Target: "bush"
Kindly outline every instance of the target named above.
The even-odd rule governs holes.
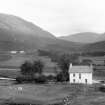
[[[35,80],[35,84],[36,83],[42,84],[40,83],[46,83],[47,82],[47,78],[44,76],[42,75],[34,79]]]
[[[16,78],[16,82],[18,83],[31,82],[35,80],[31,77],[29,76],[19,76],[17,77]]]
[[[50,75],[46,77],[47,79],[47,81],[56,81],[56,76]]]
[[[63,75],[64,74],[60,73],[56,76],[56,80],[57,82],[61,82],[65,81],[63,77]]]
[[[23,82],[23,78],[21,77],[16,77],[16,82],[18,83],[22,83]]]
[[[20,76],[16,77],[16,82],[19,83],[33,83],[31,82],[40,83],[38,84],[42,83],[46,83],[47,81],[47,77],[46,77],[42,75],[34,78],[33,78],[30,76]]]
[[[105,92],[105,86],[101,86],[100,88],[99,86],[99,91],[104,92]]]

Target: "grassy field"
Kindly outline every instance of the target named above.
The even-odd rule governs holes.
[[[0,77],[6,77],[11,78],[15,78],[20,75],[20,71],[16,70],[0,70]]]
[[[79,86],[79,91],[77,85],[63,84],[47,84],[43,85],[27,84],[23,84],[21,85],[14,85],[4,86],[0,86],[0,103],[11,103],[11,102],[18,103],[28,103],[36,105],[53,105],[55,103],[62,103],[64,98],[68,96],[71,97],[72,97],[72,93],[73,94],[77,95],[71,100],[73,100],[71,105],[105,105],[105,93],[100,92],[94,88],[96,86],[85,86],[83,85]],[[22,91],[21,88],[19,91],[19,87],[22,87]],[[0,104],[1,105],[3,104]]]
[[[20,67],[22,63],[23,64],[25,61],[29,60],[28,61],[40,60],[45,63],[50,62],[51,62],[51,59],[49,57],[43,56],[39,56],[36,54],[12,54],[10,59],[6,60],[0,60],[0,67]],[[1,54],[0,57],[2,56]],[[5,59],[4,57],[3,59]]]
[[[32,56],[28,55],[29,56],[25,55],[22,55],[18,54],[16,55],[12,55],[11,59],[3,61],[0,61],[0,65],[3,66],[8,67],[9,66],[13,67],[11,66],[16,67],[20,67],[20,66],[23,62],[27,60],[31,60],[32,58]]]

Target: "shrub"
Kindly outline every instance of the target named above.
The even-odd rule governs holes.
[[[50,75],[46,77],[48,81],[55,81],[56,80],[56,76]]]
[[[16,82],[18,83],[22,83],[23,82],[23,78],[19,76],[20,77],[16,77]]]
[[[35,83],[40,83],[38,84],[42,83],[46,83],[47,79],[44,75],[42,75],[34,79],[35,81]]]
[[[62,73],[58,73],[60,74],[57,74],[56,79],[57,82],[61,82],[65,81],[64,76]]]
[[[101,86],[100,88],[99,86],[99,91],[104,92],[105,92],[105,86]]]
[[[31,82],[35,80],[30,76],[20,76],[16,77],[16,82],[18,83]]]

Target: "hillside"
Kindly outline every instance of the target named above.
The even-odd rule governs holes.
[[[74,42],[85,43],[93,43],[99,41],[99,37],[103,36],[100,34],[89,32],[85,32],[83,33],[79,33],[71,35],[60,37],[60,39],[61,39]],[[103,38],[100,38],[100,42],[102,39]]]
[[[97,51],[105,51],[105,41],[99,41],[101,42],[97,42],[95,43],[89,44],[82,48],[84,52],[85,51],[86,53],[86,51],[90,52]]]
[[[59,39],[55,37],[55,36],[48,32],[42,29],[36,25],[30,22],[24,20],[18,17],[11,15],[4,14],[0,14],[0,51],[17,50],[26,50],[43,49],[51,49],[63,51],[69,50],[70,51],[77,51],[81,44],[79,46],[78,43],[70,42],[62,40]]]
[[[21,34],[26,36],[25,37],[29,35],[32,35],[40,37],[54,38],[54,36],[50,33],[44,30],[32,23],[24,20],[18,17],[11,15],[4,14],[0,14],[0,28],[2,32],[3,30],[7,32],[11,32],[12,36],[13,36],[17,38],[17,39],[21,36],[16,37],[17,35],[17,34]],[[21,37],[22,39],[22,36]]]
[[[31,49],[40,47],[44,46],[50,42],[51,44],[52,42],[52,38],[54,41],[55,37],[52,34],[46,31],[45,31],[39,27],[18,17],[10,15],[2,14],[0,14],[0,50],[6,50],[23,49],[29,49],[29,48]]]
[[[105,41],[105,33],[103,33],[98,39],[98,41]]]
[[[78,47],[77,46],[77,50],[79,48],[79,51],[88,52],[92,52],[99,51],[97,52],[101,51],[105,51],[105,33],[101,34],[94,33],[88,32],[84,32],[86,33],[80,33],[69,36],[61,37],[60,39],[66,40],[71,42],[71,41],[76,43],[80,42],[78,43],[82,43],[80,47]]]
[[[47,45],[47,47],[46,48],[50,50],[58,51],[65,52],[69,52],[69,53],[82,51],[82,47],[86,46],[85,45],[85,44],[78,43],[69,41],[66,41],[61,39],[57,39],[55,43]]]

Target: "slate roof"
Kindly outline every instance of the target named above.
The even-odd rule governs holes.
[[[92,71],[93,71],[91,66],[84,66],[78,65],[80,66],[73,66],[70,68],[69,69],[69,73],[92,73]]]

